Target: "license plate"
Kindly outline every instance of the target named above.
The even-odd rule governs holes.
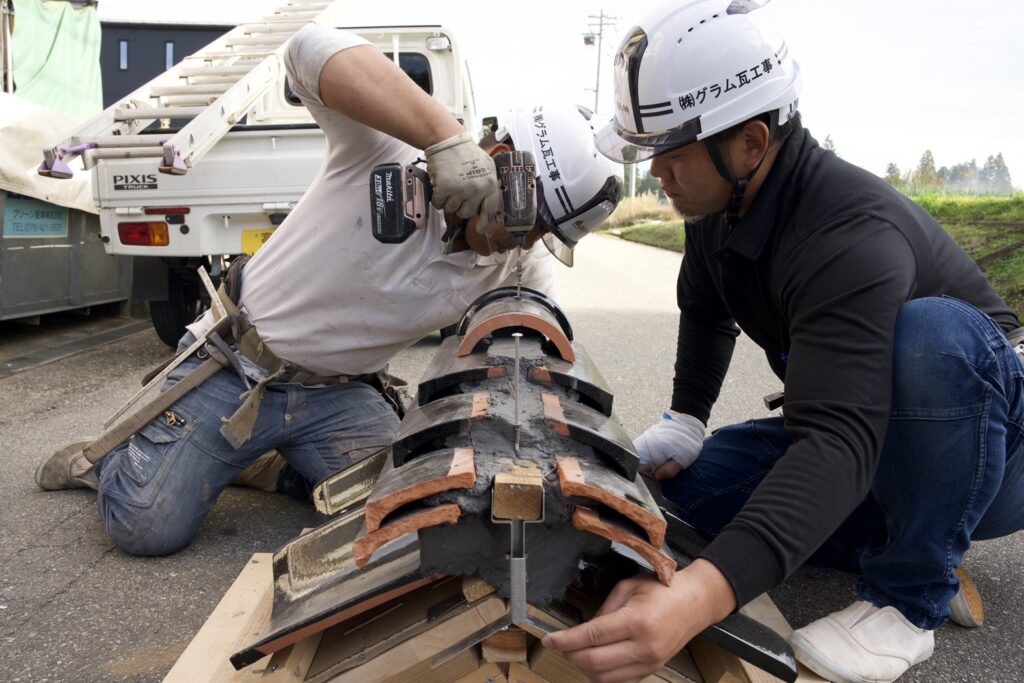
[[[258,251],[274,232],[273,228],[269,229],[250,229],[242,231],[242,252],[246,254],[251,255]]]

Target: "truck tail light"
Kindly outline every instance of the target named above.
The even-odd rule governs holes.
[[[128,222],[118,224],[118,232],[120,240],[123,245],[138,246],[169,246],[169,231],[166,222]]]

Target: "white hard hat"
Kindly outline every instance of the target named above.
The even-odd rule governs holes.
[[[784,41],[773,32],[762,12],[754,12],[764,4],[750,0],[692,0],[684,3],[676,2],[647,17],[627,33],[616,55],[614,69],[615,114],[613,120],[597,134],[597,144],[602,153],[620,163],[633,163],[705,138],[765,112],[772,115],[772,129],[789,121],[796,112],[800,87],[800,72]]]
[[[620,171],[613,163],[599,153],[594,142],[595,131],[590,110],[570,103],[546,103],[529,109],[511,109],[502,118],[502,125],[495,134],[499,142],[509,138],[517,149],[533,152],[537,164],[538,192],[538,220],[544,229],[542,239],[554,255],[567,265],[572,266],[572,249],[580,239],[603,223],[616,208],[621,192]]]

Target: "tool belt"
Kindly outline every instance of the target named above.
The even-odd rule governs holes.
[[[232,416],[222,419],[221,434],[233,448],[239,448],[250,439],[259,411],[259,407],[268,385],[276,383],[294,383],[306,386],[330,386],[351,382],[363,382],[377,388],[400,417],[404,416],[405,400],[403,393],[404,381],[387,373],[386,369],[374,373],[358,375],[321,375],[282,360],[266,347],[250,320],[236,305],[240,290],[240,273],[248,257],[243,257],[232,263],[217,293],[228,315],[216,323],[207,334],[207,343],[194,354],[203,362],[180,380],[111,428],[82,450],[86,458],[93,465],[183,397],[222,369],[234,369],[247,389],[242,395],[243,403]],[[265,372],[265,376],[253,385],[235,354],[235,350]],[[150,373],[143,382],[158,374],[177,358],[173,358]]]

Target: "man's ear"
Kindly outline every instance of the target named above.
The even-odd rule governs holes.
[[[739,147],[738,151],[740,156],[741,172],[737,176],[742,177],[752,172],[766,155],[770,143],[768,126],[761,120],[750,120],[745,123],[740,134],[735,138]]]
[[[505,152],[509,152],[513,151],[513,147],[505,143],[497,143],[485,151],[493,158],[493,157],[500,153]]]

